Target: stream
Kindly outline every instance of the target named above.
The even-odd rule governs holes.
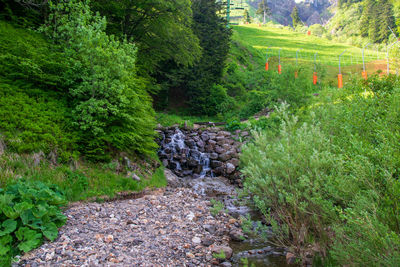
[[[170,176],[174,176],[175,182],[174,186],[178,187],[182,186],[191,188],[199,195],[222,202],[227,213],[236,219],[242,217],[249,217],[254,221],[261,221],[261,216],[256,212],[238,200],[237,187],[231,184],[229,180],[221,176],[216,177],[210,167],[210,154],[205,152],[202,148],[192,144],[188,146],[188,139],[181,130],[177,129],[169,136],[163,136],[160,144],[161,148],[159,152],[160,157],[167,158],[168,162],[166,166],[170,171]],[[243,241],[231,241],[230,246],[233,251],[233,256],[231,260],[233,266],[243,266],[243,260],[247,258],[248,266],[264,267],[282,267],[291,266],[286,263],[285,250],[271,246],[268,242],[257,235],[250,235]],[[253,225],[254,229],[257,225]]]

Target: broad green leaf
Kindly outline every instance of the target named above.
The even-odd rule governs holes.
[[[33,215],[37,218],[41,218],[42,217],[46,214],[47,214],[48,210],[48,208],[47,208],[43,205],[38,205],[38,206],[32,209],[32,211]]]
[[[0,237],[0,256],[4,256],[5,255],[11,250],[11,246],[10,244],[13,240],[12,236],[10,235],[6,235],[2,237]]]
[[[2,207],[2,209],[3,212],[6,216],[7,217],[11,219],[15,219],[18,218],[19,215],[17,211],[16,213],[13,208],[9,206],[6,206]]]
[[[37,247],[41,244],[41,239],[42,235],[41,234],[37,234],[33,239],[29,239],[19,244],[18,247],[21,251],[26,252],[24,253],[28,252],[33,249]]]
[[[15,231],[17,227],[17,221],[10,219],[8,219],[2,223],[2,227],[0,229],[0,237],[11,233]]]
[[[14,209],[17,213],[21,214],[25,211],[30,209],[33,208],[33,204],[31,204],[27,202],[21,202],[23,203],[18,203],[14,205]]]
[[[37,231],[30,229],[27,227],[20,227],[16,233],[16,238],[17,236],[18,240],[22,241],[18,246],[18,248],[24,252],[27,252],[37,247],[41,242],[42,234],[37,232]]]
[[[55,223],[49,222],[51,223],[44,224],[42,228],[42,232],[45,237],[51,241],[53,241],[57,238],[58,234],[58,229]]]

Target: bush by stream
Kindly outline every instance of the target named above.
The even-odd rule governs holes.
[[[246,177],[245,187],[253,196],[254,202],[274,228],[277,243],[290,248],[304,260],[309,255],[317,255],[324,260],[325,264],[366,266],[373,262],[377,266],[400,266],[400,209],[398,205],[400,198],[399,172],[400,168],[400,113],[400,80],[392,75],[388,78],[371,77],[368,85],[363,82],[355,82],[353,86],[341,91],[336,89],[326,90],[316,103],[299,118],[289,114],[287,110],[281,107],[278,112],[281,122],[280,131],[266,129],[257,133],[254,141],[245,148],[241,159],[244,166],[243,171]]]

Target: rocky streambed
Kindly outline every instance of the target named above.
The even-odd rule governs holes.
[[[285,266],[284,251],[270,247],[262,243],[254,244],[254,240],[241,241],[241,236],[245,236],[240,227],[239,216],[248,214],[250,210],[244,206],[235,206],[235,188],[227,179],[220,177],[207,177],[190,180],[178,177],[170,171],[166,170],[169,186],[165,189],[156,190],[138,199],[121,200],[105,203],[76,203],[64,212],[68,218],[67,224],[60,229],[59,237],[53,242],[46,243],[39,248],[21,257],[13,266],[25,266],[29,267],[40,266],[241,266],[241,258],[248,258],[258,266]],[[212,207],[210,198],[217,199],[225,204],[226,211],[214,216],[209,212]],[[214,255],[223,250],[227,260],[217,259]]]
[[[59,236],[54,242],[46,243],[39,248],[21,257],[13,266],[201,266],[242,266],[243,259],[256,266],[286,267],[286,251],[270,246],[256,236],[247,236],[241,229],[240,221],[242,217],[254,217],[254,213],[246,206],[239,203],[236,190],[241,184],[240,173],[238,169],[240,146],[248,137],[248,133],[239,131],[234,134],[213,128],[193,130],[181,130],[177,128],[160,129],[160,157],[166,167],[165,172],[168,182],[167,188],[153,191],[136,199],[121,200],[104,203],[76,203],[64,212],[69,220],[60,230]],[[222,210],[217,214],[213,200],[223,204]],[[220,260],[217,256],[222,250],[225,258]]]

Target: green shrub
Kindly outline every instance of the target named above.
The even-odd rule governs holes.
[[[62,75],[67,69],[66,57],[60,52],[58,47],[50,43],[40,34],[24,29],[17,28],[0,20],[0,131],[9,150],[18,153],[26,153],[42,151],[46,153],[57,151],[62,160],[69,160],[69,151],[73,150],[74,134],[70,127],[68,100],[65,94],[65,81]],[[70,128],[67,134],[66,128]]]
[[[400,145],[398,141],[400,136],[400,93],[399,80],[394,77],[382,78],[372,77],[369,83],[359,82],[344,90],[328,89],[321,93],[318,102],[311,107],[301,121],[278,108],[277,114],[282,122],[278,132],[267,128],[267,129],[255,134],[254,142],[246,147],[241,158],[246,178],[245,188],[251,192],[254,202],[273,226],[277,244],[289,247],[304,259],[309,254],[313,255],[317,254],[335,264],[343,266],[348,265],[365,266],[373,262],[377,266],[398,266],[400,261],[400,210],[398,204],[400,200],[399,180],[400,172]]]
[[[69,124],[67,104],[60,93],[55,93],[42,91],[36,95],[30,94],[29,90],[15,86],[14,82],[0,78],[0,131],[3,135],[9,151],[20,153],[26,153],[42,151],[48,153],[51,151],[57,151],[61,152],[73,149],[73,142],[76,138],[73,137],[73,132],[66,132],[66,129]],[[61,160],[69,160],[68,154],[63,153]]]
[[[62,46],[64,54],[68,59],[69,69],[65,74],[72,106],[72,118],[73,124],[80,133],[80,148],[91,160],[107,160],[111,149],[131,151],[141,154],[149,154],[154,152],[156,145],[153,139],[155,135],[154,129],[155,125],[154,114],[151,104],[151,100],[146,90],[144,81],[138,78],[135,64],[136,56],[136,49],[134,45],[125,41],[120,42],[113,36],[108,36],[105,31],[106,27],[106,20],[91,12],[88,1],[66,1],[50,2],[50,14],[47,25],[41,29],[51,38]]]
[[[66,221],[66,217],[61,213],[60,206],[67,204],[63,195],[55,186],[48,186],[43,183],[24,180],[19,180],[17,183],[10,185],[5,189],[0,189],[0,263],[4,266],[10,265],[11,260],[14,256],[23,252],[27,252],[37,247],[42,243],[44,238],[52,241],[58,236],[58,228],[62,226]]]

